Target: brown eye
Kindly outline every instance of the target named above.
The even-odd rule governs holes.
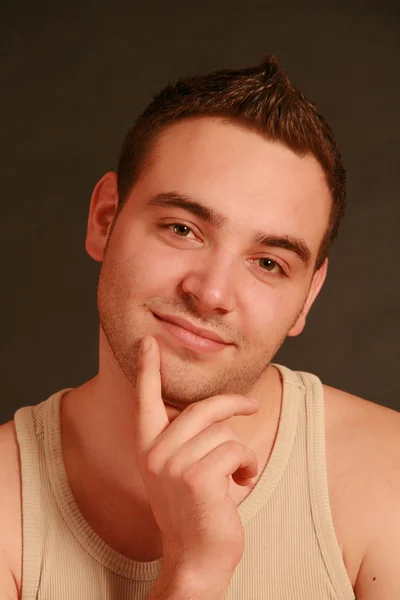
[[[265,270],[269,272],[272,272],[276,270],[276,269],[280,269],[279,265],[274,261],[272,259],[266,258],[261,258],[260,260],[259,258],[260,264],[260,266]]]
[[[175,234],[182,237],[187,237],[187,236],[191,231],[191,229],[185,225],[181,224],[172,224],[170,226]]]

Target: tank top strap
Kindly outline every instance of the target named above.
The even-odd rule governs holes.
[[[295,372],[284,366],[273,363],[274,367],[279,371],[282,382],[282,404],[276,436],[269,460],[260,478],[251,492],[237,508],[243,524],[246,525],[264,505],[266,505],[284,474],[286,467],[291,456],[296,435],[299,424],[299,418],[302,408],[304,393],[304,385],[301,378]]]
[[[326,442],[324,392],[321,380],[315,375],[305,372],[297,372],[304,384],[306,391],[307,445],[307,456],[311,509],[317,537],[326,568],[334,588],[339,599],[354,598],[354,593],[348,575],[335,531],[330,504],[326,463]]]
[[[23,551],[22,576],[22,589],[21,600],[26,600],[35,597],[39,584],[42,568],[44,552],[44,512],[42,502],[39,449],[37,442],[36,429],[41,424],[35,421],[33,412],[36,407],[28,406],[18,409],[14,416],[14,420],[19,448],[20,456],[22,491],[22,529]]]

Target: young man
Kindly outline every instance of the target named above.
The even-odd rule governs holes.
[[[0,432],[0,577],[2,598],[29,600],[169,599],[320,600],[394,600],[400,597],[400,457],[400,414],[322,384],[315,375],[295,372],[271,362],[286,336],[299,335],[327,274],[329,248],[345,208],[345,175],[330,129],[313,104],[291,85],[272,56],[258,67],[184,79],[164,89],[141,115],[125,140],[117,174],[107,173],[96,186],[91,200],[86,241],[88,255],[102,264],[98,290],[100,325],[99,374],[76,389],[62,390],[35,407],[22,407]]]

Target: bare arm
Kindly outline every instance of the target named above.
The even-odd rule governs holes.
[[[5,600],[18,600],[19,595],[18,588],[18,580],[20,576],[22,552],[21,531],[20,494],[19,459],[14,423],[10,422],[0,426],[0,597]]]
[[[396,524],[396,531],[388,529],[382,530],[381,536],[373,541],[371,547],[366,554],[363,560],[357,580],[355,590],[357,600],[397,600],[400,596],[400,527]],[[400,519],[400,507],[397,512],[397,519]]]
[[[378,433],[381,439],[380,449],[374,456],[371,481],[371,495],[378,498],[370,508],[369,513],[373,526],[368,546],[362,562],[356,583],[355,590],[357,600],[396,600],[400,598],[400,414],[390,411],[387,422]]]

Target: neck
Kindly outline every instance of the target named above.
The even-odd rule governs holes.
[[[149,554],[141,554],[141,560],[151,560],[160,554],[160,538],[143,483],[136,467],[132,403],[134,399],[131,387],[113,389],[106,385],[99,375],[71,392],[66,393],[61,404],[61,429],[64,460],[71,489],[83,516],[104,541],[126,556],[138,558],[137,549],[131,546],[131,535],[127,536],[127,522],[142,530],[142,548],[149,548]],[[250,416],[234,416],[226,422],[242,442],[255,451],[258,461],[260,476],[269,458],[276,434],[281,404],[281,382],[279,372],[271,365],[250,393],[261,401],[259,412]],[[238,505],[250,491],[232,483],[232,497]]]
[[[106,383],[100,374],[81,386],[65,394],[62,402],[61,419],[63,446],[64,453],[74,450],[80,458],[89,464],[91,469],[109,473],[116,485],[126,486],[136,471],[134,428],[132,404],[134,400],[134,391],[128,382],[116,389]],[[281,396],[281,383],[279,373],[275,367],[270,365],[248,394],[260,400],[261,406],[256,414],[249,416],[233,416],[225,422],[244,444],[251,446],[260,433],[264,436],[266,427],[270,422]]]

